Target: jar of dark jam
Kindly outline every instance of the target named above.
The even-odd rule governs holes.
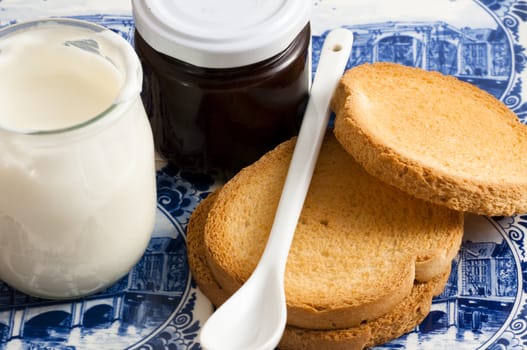
[[[146,74],[143,99],[149,115],[157,151],[162,157],[178,166],[204,170],[218,168],[232,173],[253,162],[281,142],[297,134],[307,100],[310,83],[310,0],[239,0],[221,1],[199,0],[132,0],[136,28],[135,45]]]

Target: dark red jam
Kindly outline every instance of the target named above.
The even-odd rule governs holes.
[[[255,161],[266,152],[298,133],[308,96],[310,76],[310,59],[309,53],[310,29],[308,24],[284,51],[261,62],[241,67],[214,69],[198,67],[181,61],[156,51],[145,42],[139,33],[135,31],[135,45],[145,71],[144,103],[150,118],[157,152],[167,160],[181,167],[205,170],[216,168],[234,173]]]

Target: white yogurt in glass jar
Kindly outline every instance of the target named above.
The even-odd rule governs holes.
[[[112,284],[127,273],[144,253],[153,229],[156,204],[154,154],[151,129],[139,95],[142,81],[142,69],[133,48],[118,35],[102,27],[82,21],[57,19],[24,23],[0,30],[0,157],[0,279],[23,292],[44,298],[72,298],[94,293]]]

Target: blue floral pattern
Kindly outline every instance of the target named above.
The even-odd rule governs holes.
[[[481,0],[476,2],[500,21],[494,30],[492,40],[496,46],[488,46],[495,62],[486,62],[491,69],[487,71],[471,61],[478,49],[477,45],[470,45],[457,63],[456,47],[446,40],[442,42],[429,42],[427,46],[399,34],[409,27],[419,36],[427,34],[425,26],[414,23],[382,22],[378,28],[373,28],[369,25],[349,26],[359,38],[348,63],[348,68],[373,59],[398,60],[404,64],[427,64],[426,68],[437,70],[450,74],[469,72],[480,77],[489,77],[493,71],[492,82],[500,80],[510,82],[491,91],[516,113],[522,122],[527,122],[527,103],[523,99],[523,78],[527,64],[526,48],[520,41],[520,28],[527,20],[527,1],[503,0]],[[493,324],[495,333],[485,348],[492,350],[518,350],[527,348],[527,282],[527,249],[525,245],[527,226],[527,215],[491,219],[503,236],[503,243],[465,243],[463,253],[453,262],[453,269],[461,271],[457,276],[453,274],[445,292],[437,298],[435,306],[446,304],[456,297],[461,305],[458,322],[466,324],[477,335],[477,328],[496,321],[484,313],[485,307],[474,308],[462,304],[464,299],[485,297],[491,294],[508,307],[502,313],[499,325]],[[168,305],[169,314],[157,315],[163,324],[144,336],[130,348],[145,350],[199,350],[200,346],[197,339],[204,318],[197,316],[197,310],[205,303],[207,308],[211,308],[210,303],[204,301],[195,284],[189,276],[188,265],[185,260],[185,230],[193,210],[209,194],[223,183],[225,179],[221,173],[212,172],[207,174],[180,168],[172,163],[157,172],[158,206],[170,221],[176,233],[175,239],[154,238],[149,246],[150,254],[169,256],[177,271],[170,271],[171,291],[177,294],[176,302]],[[131,14],[96,14],[68,16],[102,24],[123,36],[133,44],[133,19]],[[31,299],[12,290],[0,283],[0,311],[30,309],[35,305],[49,307],[44,301]],[[465,277],[475,278],[474,271],[483,266],[482,261],[487,261],[503,273],[495,278],[493,289],[482,284],[478,288],[463,290],[461,278]],[[454,36],[460,33],[471,35],[482,34],[473,28],[456,28],[445,23],[433,22],[434,26],[442,30],[434,34]],[[46,344],[31,341],[28,346],[32,349],[74,350],[74,346],[68,345],[65,340],[50,339]],[[316,68],[324,35],[313,37],[313,73]],[[108,303],[113,302],[113,293],[120,293],[127,287],[124,279],[108,290]],[[374,54],[370,47],[374,39],[390,31],[394,34],[394,38],[386,37],[381,38]],[[0,349],[5,343],[5,334],[9,334],[9,326],[4,327],[0,318]],[[144,316],[146,311],[132,308],[136,300],[131,300],[126,312]],[[7,2],[0,1],[0,13],[9,11]],[[423,325],[409,336],[422,334],[424,330],[432,332]],[[72,321],[70,316],[57,324],[57,329]],[[16,18],[0,22],[0,26],[16,23]],[[314,0],[315,10],[325,0]],[[401,347],[395,343],[389,343],[386,348]],[[76,310],[73,302],[70,306],[72,315]],[[139,273],[136,280],[147,279]],[[426,62],[423,55],[430,55],[431,59]],[[479,257],[469,256],[479,250]],[[460,63],[464,65],[465,70],[457,68]],[[434,310],[434,316],[440,315],[440,311]],[[177,274],[179,269],[185,269],[184,273]],[[157,262],[153,258],[149,264]]]
[[[157,173],[157,180],[158,202],[162,206],[180,223],[186,227],[191,214],[199,202],[207,196],[217,185],[222,177],[217,174],[215,175],[179,169],[176,165],[170,164]]]
[[[522,122],[526,123],[527,105],[522,96],[523,78],[527,63],[526,47],[519,41],[520,23],[527,22],[527,1],[502,0],[482,1],[485,6],[483,10],[493,14],[494,18],[499,18],[495,28],[480,28],[458,27],[442,21],[430,21],[382,22],[370,24],[343,25],[355,33],[355,43],[347,68],[368,62],[383,61],[391,61],[406,65],[419,67],[429,70],[436,70],[449,75],[454,75],[463,80],[469,81],[501,99],[510,109],[514,111]],[[313,38],[313,75],[316,70],[321,48],[327,32]]]

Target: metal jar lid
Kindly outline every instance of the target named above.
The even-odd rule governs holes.
[[[311,11],[311,1],[304,0],[132,0],[133,12],[136,28],[140,35],[154,50],[196,66],[210,68],[230,68],[244,66],[265,60],[283,51],[309,22]]]

